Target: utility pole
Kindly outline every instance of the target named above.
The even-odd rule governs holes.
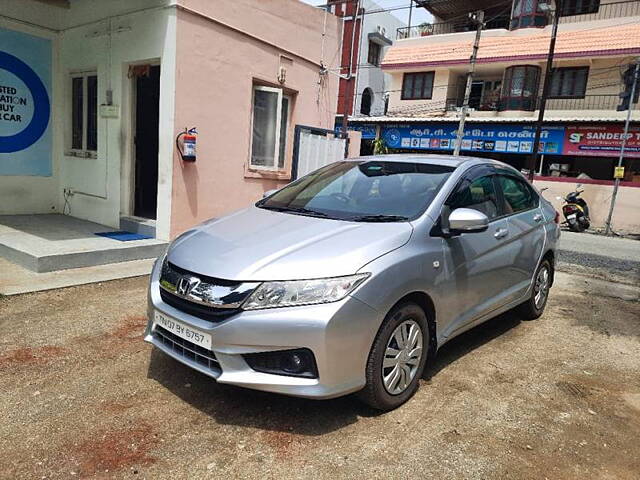
[[[624,155],[632,112],[634,103],[633,102],[640,78],[640,57],[636,61],[636,62],[629,104],[620,151],[617,167],[621,167],[623,165]],[[611,224],[612,217],[618,190],[620,182],[620,178],[615,178],[614,183],[614,187],[607,219],[606,226],[605,235],[610,235],[612,231]]]
[[[463,105],[461,110],[459,123],[453,155],[457,157],[460,153],[462,139],[464,135],[464,128],[469,105],[470,96],[472,84],[481,35],[484,24],[484,11],[477,11],[469,14],[471,19],[477,26],[476,34],[472,54],[470,60],[470,65],[466,83]]]
[[[543,3],[547,6],[548,12],[553,14],[553,24],[547,59],[542,95],[540,100],[539,113],[536,125],[532,151],[528,163],[527,167],[529,171],[529,180],[533,182],[539,150],[541,132],[545,113],[547,99],[549,92],[553,70],[553,61],[557,35],[560,12],[562,7],[562,0],[555,0],[555,13],[551,8],[548,3]],[[542,1],[539,6],[543,5]]]
[[[408,19],[407,38],[411,37],[410,36],[411,28],[412,14],[413,4],[413,0],[410,0],[409,11]]]

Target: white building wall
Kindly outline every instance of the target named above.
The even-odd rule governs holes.
[[[359,117],[361,104],[362,94],[367,87],[374,92],[371,112],[372,116],[384,114],[385,99],[384,94],[389,88],[391,76],[384,73],[379,67],[375,68],[367,64],[369,43],[368,34],[378,31],[378,25],[386,31],[386,37],[395,42],[397,28],[407,26],[390,12],[363,15],[363,26],[361,30],[361,37],[359,51],[359,65],[356,85],[354,115]],[[372,0],[364,0],[363,5],[365,12],[384,8]],[[381,61],[388,47],[384,47],[380,56]]]
[[[174,100],[176,55],[176,12],[171,0],[109,0],[88,0],[72,3],[69,10],[31,1],[0,0],[0,26],[54,38],[53,85],[51,121],[53,129],[53,177],[0,177],[0,213],[33,213],[62,212],[65,204],[63,192],[68,188],[77,193],[70,197],[67,209],[71,215],[118,228],[121,214],[129,214],[133,184],[133,123],[134,80],[127,77],[129,65],[145,63],[159,64],[161,68],[160,90],[159,174],[157,238],[169,238],[173,139]],[[113,91],[113,104],[119,107],[118,118],[98,118],[98,145],[97,158],[81,158],[69,155],[71,106],[71,72],[98,72],[98,104],[105,104],[107,88]],[[44,27],[25,27],[23,21]]]

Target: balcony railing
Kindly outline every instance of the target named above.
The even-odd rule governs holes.
[[[572,11],[567,11],[560,17],[560,24],[570,23],[585,22],[607,19],[640,16],[640,1],[636,0],[626,0],[612,3],[600,3],[598,11],[593,13],[571,15]],[[396,35],[397,39],[413,38],[476,30],[475,26],[463,20],[456,22],[445,22],[398,28]],[[486,25],[485,29],[509,28],[509,17],[501,16],[493,19],[490,23]]]
[[[425,24],[415,26],[398,28],[396,34],[396,39],[401,39],[422,37],[429,36],[460,32],[475,31],[477,26],[465,20]],[[508,28],[509,19],[508,15],[494,18],[484,27],[488,29],[503,28]]]
[[[620,102],[620,97],[616,94],[609,94],[605,95],[587,95],[583,98],[547,98],[546,109],[553,111],[566,110],[564,111],[600,110],[615,111]],[[470,98],[470,108],[477,111],[505,111],[507,110],[504,100],[492,95],[479,99]],[[460,98],[450,98],[446,100],[446,111],[455,111],[459,109],[464,101]],[[540,105],[540,98],[530,103],[538,109]],[[521,110],[530,111],[535,110],[532,108],[522,108]]]

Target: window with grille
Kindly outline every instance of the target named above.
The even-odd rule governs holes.
[[[542,27],[546,26],[548,22],[547,15],[539,7],[540,0],[514,0],[510,25],[511,29],[534,27]]]
[[[274,170],[280,170],[284,168],[291,106],[291,97],[284,94],[282,89],[263,86],[254,86],[253,95],[252,140],[250,166],[257,169]]]
[[[433,89],[434,72],[422,72],[420,73],[405,73],[403,77],[403,83],[401,99],[403,100],[426,99],[432,99]]]
[[[382,50],[381,46],[377,43],[369,40],[368,51],[368,63],[372,65],[379,66],[380,64],[381,50]]]
[[[563,0],[560,10],[560,16],[568,16],[597,13],[599,9],[600,4],[600,0]]]
[[[555,68],[552,73],[549,95],[549,98],[585,98],[589,67],[567,67],[565,68]]]
[[[500,102],[500,106],[502,110],[535,110],[540,76],[540,67],[529,65],[522,65],[520,66],[513,66],[505,69],[504,78],[502,84],[502,92]]]
[[[98,112],[98,81],[96,73],[84,73],[82,74],[72,74],[71,79],[71,139],[70,143],[71,153],[77,155],[94,156],[97,151],[98,143],[98,130],[97,126]]]

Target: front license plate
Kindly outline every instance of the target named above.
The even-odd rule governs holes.
[[[183,339],[195,344],[208,350],[211,350],[212,341],[210,334],[192,328],[183,323],[168,317],[156,311],[154,313],[154,324],[160,326]]]
[[[576,218],[576,214],[570,214],[572,215],[568,215],[567,218],[569,220],[575,219]]]

